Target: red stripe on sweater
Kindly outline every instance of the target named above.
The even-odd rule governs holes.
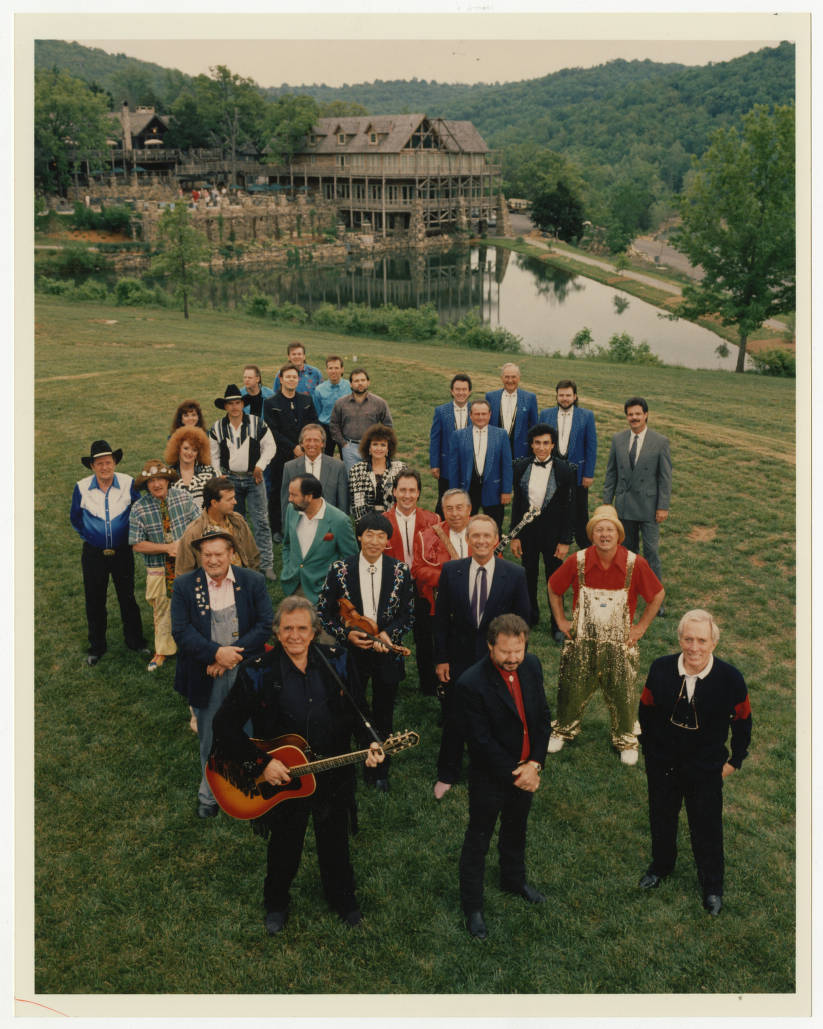
[[[653,695],[646,685],[644,688],[640,698],[640,703],[646,706],[655,706]]]
[[[744,701],[736,705],[734,709],[735,713],[734,720],[745,720],[751,716],[751,708],[748,694]]]

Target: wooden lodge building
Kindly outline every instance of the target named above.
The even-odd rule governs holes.
[[[138,196],[142,185],[165,186],[176,193],[206,186],[232,186],[232,172],[237,186],[256,202],[276,199],[279,205],[301,197],[308,204],[332,211],[346,229],[381,237],[396,236],[419,238],[456,231],[469,231],[498,223],[505,233],[509,215],[501,192],[501,166],[471,122],[431,118],[423,114],[384,115],[319,119],[289,164],[275,165],[262,154],[238,153],[233,167],[222,149],[182,151],[163,145],[170,120],[147,107],[131,112],[125,102],[120,112],[112,114],[112,136],[109,153],[97,155],[98,178]]]

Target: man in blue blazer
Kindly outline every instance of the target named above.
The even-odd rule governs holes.
[[[498,840],[500,888],[533,904],[543,903],[547,898],[526,880],[525,850],[527,821],[533,795],[539,787],[549,736],[550,714],[544,693],[542,669],[538,658],[526,652],[528,625],[516,615],[506,614],[493,619],[487,630],[487,656],[464,672],[457,683],[458,701],[465,727],[471,763],[469,781],[469,820],[460,857],[460,894],[468,930],[473,937],[485,940],[487,932],[483,914],[483,896],[485,860],[498,816],[501,820]]]
[[[442,518],[441,498],[450,487],[448,476],[452,440],[455,432],[467,427],[469,423],[467,403],[472,389],[471,379],[464,373],[458,373],[451,379],[450,388],[452,401],[435,408],[433,421],[430,433],[430,471],[437,481],[438,487],[438,497],[435,513]]]
[[[578,406],[577,384],[572,380],[560,380],[556,387],[557,406],[540,411],[538,421],[557,429],[558,438],[555,456],[577,467],[577,485],[575,494],[574,535],[579,548],[583,549],[590,544],[585,530],[588,522],[588,492],[593,482],[597,453],[597,436],[593,411]]]
[[[465,490],[470,496],[473,514],[481,509],[496,521],[499,533],[502,525],[504,507],[511,501],[513,484],[513,462],[508,437],[503,429],[490,425],[491,407],[487,400],[476,400],[471,403],[469,414],[471,425],[454,434],[451,448],[449,474],[450,487]]]
[[[261,655],[272,630],[273,612],[263,575],[250,569],[232,565],[233,539],[229,532],[214,528],[191,544],[199,549],[202,567],[177,577],[174,583],[171,605],[172,633],[178,648],[174,685],[195,711],[200,746],[201,780],[198,792],[198,815],[203,818],[217,816],[218,806],[203,773],[211,748],[213,718],[234,683],[237,667],[243,660]]]
[[[464,733],[456,703],[454,684],[466,668],[482,658],[487,651],[486,632],[491,621],[499,614],[516,614],[528,622],[530,607],[526,578],[523,568],[511,562],[495,558],[494,553],[499,539],[496,524],[488,515],[476,515],[469,520],[466,539],[473,556],[446,562],[443,566],[437,590],[434,624],[435,671],[443,701],[443,729],[437,767],[438,779],[434,789],[435,797],[439,800],[460,777],[464,742]]]
[[[286,597],[301,589],[303,595],[316,604],[330,566],[336,561],[357,554],[358,547],[349,517],[324,499],[322,483],[314,476],[303,474],[291,480],[288,489],[289,503],[284,522],[284,537],[282,551],[281,584]]]
[[[641,536],[644,555],[658,579],[662,579],[658,548],[661,523],[667,519],[670,505],[672,480],[672,465],[669,442],[666,437],[648,428],[648,404],[643,397],[632,397],[623,405],[629,428],[613,436],[605,474],[603,498],[604,504],[613,504],[624,526],[626,548],[638,554]],[[663,616],[662,606],[657,615]]]
[[[501,370],[502,389],[486,392],[486,399],[490,402],[491,414],[491,424],[504,430],[508,436],[513,459],[529,455],[527,435],[530,428],[537,423],[537,398],[536,394],[520,389],[519,385],[521,376],[519,367],[512,363],[506,363]]]

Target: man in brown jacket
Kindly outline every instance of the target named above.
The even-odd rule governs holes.
[[[232,534],[234,541],[233,563],[260,572],[260,554],[251,531],[245,519],[233,511],[236,504],[234,487],[229,477],[219,476],[206,482],[203,489],[204,513],[190,524],[179,541],[176,563],[177,574],[191,571],[201,566],[199,550],[192,546],[192,541],[200,539],[210,526],[215,526]]]

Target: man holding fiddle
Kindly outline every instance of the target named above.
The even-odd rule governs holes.
[[[400,645],[402,637],[413,627],[413,587],[408,565],[383,553],[393,532],[392,524],[384,515],[370,511],[357,522],[355,531],[361,551],[352,557],[334,562],[329,570],[318,601],[317,608],[323,628],[341,644],[347,646],[350,674],[364,690],[367,679],[372,681],[372,709],[376,729],[383,740],[391,734],[394,706],[398,685],[405,675],[403,653],[410,653]],[[388,792],[388,759],[379,770],[367,767],[365,774],[367,784],[373,784],[378,791]]]
[[[375,769],[384,757],[360,716],[362,697],[353,683],[351,699],[342,695],[325,661],[335,655],[314,642],[320,623],[312,604],[304,597],[288,596],[280,605],[274,618],[275,648],[253,661],[244,662],[233,687],[214,719],[213,767],[241,789],[250,791],[260,776],[273,787],[290,782],[289,766],[252,744],[243,727],[250,720],[255,738],[268,740],[293,732],[305,738],[314,755],[328,756],[347,752],[353,734],[361,747],[370,746],[365,765]],[[347,926],[357,926],[361,920],[349,850],[349,818],[355,814],[354,779],[349,764],[317,775],[315,793],[283,800],[254,822],[255,832],[268,837],[267,872],[264,884],[265,924],[269,936],[283,931],[288,917],[291,884],[298,870],[309,816],[312,816],[322,883],[327,902]]]

